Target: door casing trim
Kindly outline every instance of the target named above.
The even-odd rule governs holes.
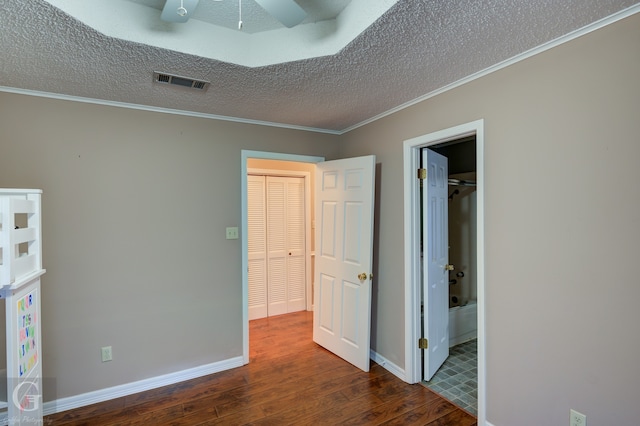
[[[405,371],[407,383],[417,383],[421,381],[421,354],[417,342],[421,336],[420,293],[420,234],[419,181],[416,176],[416,172],[419,167],[420,149],[426,147],[472,135],[476,136],[477,245],[478,345],[478,415],[479,425],[486,424],[486,359],[485,336],[485,276],[484,193],[485,189],[484,162],[484,119],[474,121],[403,141],[404,205],[404,243],[405,315]]]

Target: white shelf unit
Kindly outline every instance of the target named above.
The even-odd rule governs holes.
[[[41,319],[40,315],[41,307],[40,278],[45,272],[42,266],[41,227],[41,190],[29,189],[0,189],[0,298],[5,301],[6,321],[6,368],[4,372],[7,385],[5,400],[0,402],[0,409],[6,406],[6,411],[0,415],[0,423],[15,425],[42,424],[42,388]]]
[[[42,274],[41,237],[41,190],[13,189],[0,189],[0,288],[4,290],[8,287],[15,287],[37,275]]]

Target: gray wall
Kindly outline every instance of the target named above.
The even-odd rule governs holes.
[[[313,133],[233,123],[0,93],[0,187],[43,188],[43,259],[47,272],[43,279],[43,375],[56,379],[57,399],[242,356],[241,277],[241,240],[225,240],[225,226],[240,226],[240,149],[260,150],[336,157],[336,137]],[[100,346],[112,345],[114,361],[100,363]]]
[[[402,140],[479,119],[485,118],[487,356],[488,420],[496,426],[566,425],[570,407],[587,414],[590,425],[633,425],[640,416],[636,389],[640,379],[640,342],[638,337],[640,286],[636,269],[640,224],[639,160],[640,108],[640,15],[610,26],[338,137],[0,93],[0,186],[43,188],[44,248],[43,311],[45,375],[58,379],[58,397],[75,395],[241,355],[240,242],[224,240],[224,226],[240,225],[240,149],[250,149],[326,156],[376,154],[378,165],[379,228],[372,349],[399,366],[404,367],[403,242]],[[100,364],[100,346],[113,345],[114,362]]]
[[[373,343],[376,351],[399,365],[403,364],[403,211],[396,206],[403,205],[402,144],[403,140],[479,119],[485,119],[485,162],[487,391],[488,421],[497,426],[567,425],[570,407],[587,414],[588,425],[637,425],[640,414],[637,386],[640,381],[640,308],[640,280],[637,269],[640,238],[640,47],[640,15],[636,15],[351,132],[344,136],[344,157],[375,153],[381,174],[378,254],[379,264]]]

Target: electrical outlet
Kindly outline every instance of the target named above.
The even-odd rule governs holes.
[[[572,409],[570,411],[570,426],[586,426],[586,415],[582,414]]]
[[[112,347],[110,346],[106,346],[108,347],[102,347],[101,350],[101,356],[102,362],[112,361]]]

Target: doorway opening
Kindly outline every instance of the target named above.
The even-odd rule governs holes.
[[[302,163],[311,164],[325,161],[322,157],[255,151],[241,150],[241,223],[242,261],[242,286],[243,362],[245,364],[249,363],[249,253],[248,249],[249,245],[248,234],[248,173],[251,160],[270,160],[294,163]],[[310,231],[308,231],[307,243],[308,247],[306,276],[311,277],[311,270],[313,263],[310,258],[312,251]],[[310,295],[312,293],[307,292],[307,309],[311,309]],[[310,278],[308,278],[307,288],[310,292]],[[307,228],[311,228],[312,219],[307,223]],[[314,211],[309,205],[309,212]],[[305,164],[301,164],[298,169],[302,168]],[[285,167],[281,163],[279,167]],[[310,178],[313,179],[313,173]]]
[[[476,204],[476,215],[475,220],[476,236],[475,243],[476,277],[477,347],[477,414],[480,425],[485,419],[485,336],[484,323],[485,313],[484,284],[484,167],[483,163],[484,147],[484,123],[482,119],[472,122],[418,137],[405,141],[403,149],[404,159],[404,183],[405,203],[404,207],[405,263],[405,366],[406,380],[411,383],[422,382],[423,354],[424,350],[419,347],[421,343],[423,322],[421,300],[422,283],[421,240],[421,216],[420,181],[416,177],[416,171],[420,166],[422,149],[427,148],[442,149],[447,146],[455,147],[454,141],[461,141],[475,139],[475,160],[476,182],[475,192]],[[451,189],[448,195],[459,196],[461,191],[454,195],[455,189]],[[458,303],[464,303],[464,297],[458,297]],[[463,278],[469,278],[469,273],[465,272]]]
[[[448,172],[443,201],[446,205],[447,217],[444,235],[448,235],[444,249],[448,253],[447,271],[439,273],[442,277],[441,287],[444,292],[442,314],[448,319],[446,333],[444,360],[441,365],[436,365],[436,370],[426,374],[424,359],[422,384],[473,414],[477,414],[477,240],[476,141],[476,134],[420,149],[424,153],[425,149],[431,157],[433,152],[443,155],[448,166]],[[427,245],[422,231],[423,240],[421,244],[421,259],[426,259]],[[423,290],[421,308],[422,316],[429,313],[425,311],[425,295]],[[420,205],[422,211],[425,205],[423,201]],[[420,168],[426,168],[427,164],[422,164]],[[425,187],[421,196],[425,198]],[[436,318],[428,318],[430,323]],[[420,215],[424,217],[424,210]]]
[[[248,308],[250,320],[312,309],[312,248],[313,244],[311,227],[313,216],[311,181],[314,170],[314,164],[260,159],[248,159],[248,249],[249,287]]]
[[[312,198],[317,206],[318,225],[312,227],[318,237],[318,253],[313,262],[308,261],[310,270],[313,263],[315,287],[313,291],[313,331],[313,341],[364,371],[369,371],[370,362],[371,290],[372,273],[375,160],[374,155],[325,161],[321,158],[249,151],[242,150],[241,169],[242,302],[243,327],[243,363],[249,363],[249,276],[255,269],[250,270],[248,243],[248,177],[249,162],[252,158],[289,161],[315,164],[311,176],[317,183]],[[311,237],[306,240],[311,244]]]

